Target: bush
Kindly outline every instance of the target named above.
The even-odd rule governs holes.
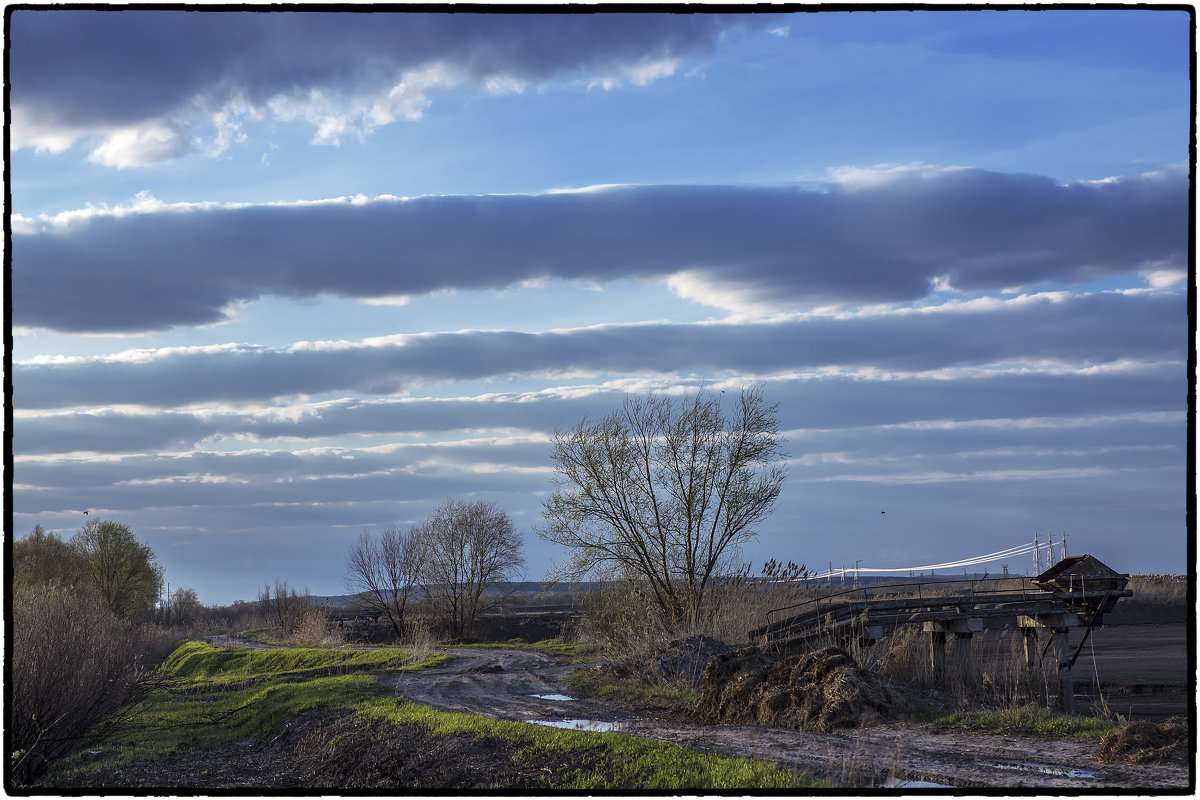
[[[319,646],[336,646],[342,644],[343,638],[340,629],[328,619],[325,607],[309,605],[297,611],[292,618],[293,627],[287,637],[289,642],[293,644],[305,644]]]
[[[115,617],[100,598],[76,593],[55,583],[16,588],[12,596],[11,702],[9,720],[11,736],[11,774],[13,782],[26,785],[37,778],[51,761],[63,754],[101,723],[113,721],[112,715],[138,692],[145,656],[155,643],[154,631]]]

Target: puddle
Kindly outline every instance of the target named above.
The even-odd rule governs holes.
[[[1085,779],[1100,779],[1100,774],[1093,771],[1056,765],[1042,764],[1034,762],[993,762],[977,761],[976,763],[982,766],[987,766],[1002,769],[1026,771],[1052,776]]]
[[[891,778],[882,784],[880,788],[901,788],[905,789],[924,788],[958,788],[950,785],[920,780],[910,780],[895,778]]]
[[[577,699],[563,694],[532,694],[531,697],[547,700],[558,701],[573,701]]]
[[[583,719],[561,719],[559,720],[525,720],[533,724],[549,726],[567,729],[597,732],[621,732],[631,728],[640,727],[643,723],[639,720],[602,721]]]

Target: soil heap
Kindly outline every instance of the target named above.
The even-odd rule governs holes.
[[[713,657],[730,651],[731,647],[716,639],[701,635],[693,635],[671,641],[666,647],[645,658],[628,658],[615,661],[597,669],[600,674],[607,674],[620,679],[635,678],[649,683],[694,687],[698,686],[707,664]]]
[[[779,659],[764,653],[758,646],[715,656],[705,669],[700,686],[700,695],[691,708],[691,715],[702,722],[755,724],[768,727],[829,732],[837,728],[854,727],[894,715],[897,701],[878,676],[860,668],[847,652],[833,647]]]
[[[1099,760],[1109,762],[1120,762],[1138,764],[1177,761],[1186,762],[1190,755],[1188,722],[1185,717],[1175,716],[1158,723],[1139,721],[1131,723],[1118,732],[1103,736],[1097,754]]]

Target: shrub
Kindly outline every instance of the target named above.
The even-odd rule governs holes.
[[[337,626],[328,619],[325,607],[309,605],[297,611],[292,618],[293,627],[288,636],[288,640],[294,644],[305,644],[321,646],[329,646],[340,645],[343,640],[341,633]]]
[[[112,614],[100,598],[75,593],[55,583],[16,588],[12,597],[11,702],[9,718],[11,737],[11,777],[17,784],[27,784],[38,777],[49,764],[101,724],[114,722],[113,713],[138,693],[144,657],[153,643],[153,629],[139,627]]]

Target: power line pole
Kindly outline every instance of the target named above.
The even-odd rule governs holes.
[[[1038,536],[1035,531],[1034,540],[1033,567],[1035,576],[1041,573],[1040,562],[1040,553]]]

